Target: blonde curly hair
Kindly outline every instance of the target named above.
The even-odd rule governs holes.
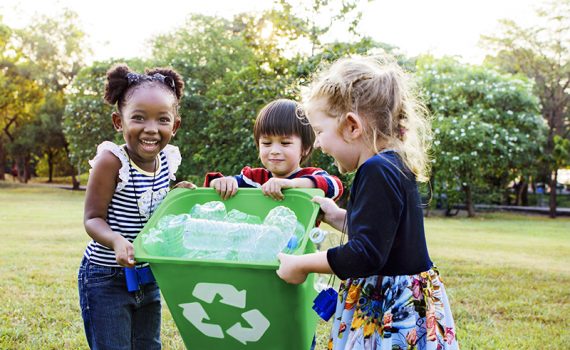
[[[340,129],[349,111],[363,118],[365,139],[374,153],[378,153],[383,149],[395,149],[404,163],[415,176],[417,181],[425,182],[429,180],[430,164],[428,154],[431,137],[431,127],[428,111],[413,92],[410,79],[393,58],[386,56],[352,57],[338,60],[320,74],[310,87],[304,99],[308,111],[312,102],[325,98],[328,109],[325,113],[336,119]]]

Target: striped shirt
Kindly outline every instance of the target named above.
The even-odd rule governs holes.
[[[118,233],[132,243],[157,206],[165,197],[169,189],[169,169],[166,155],[161,151],[158,157],[160,161],[156,173],[150,173],[141,169],[132,162],[129,166],[129,180],[123,188],[115,192],[108,207],[106,222],[114,232]],[[83,255],[94,264],[115,267],[120,267],[116,261],[114,251],[93,240],[88,245]]]
[[[303,178],[309,178],[313,183],[315,188],[318,188],[324,191],[326,197],[331,198],[336,201],[340,198],[343,192],[342,182],[335,176],[330,175],[325,171],[319,168],[309,167],[301,168],[297,171],[289,176],[288,179]],[[264,168],[252,168],[247,166],[242,169],[241,174],[233,176],[238,182],[238,187],[249,188],[259,188],[273,177],[271,172]],[[214,179],[225,176],[218,172],[211,172],[206,175],[204,183],[204,187],[209,187],[210,182]]]

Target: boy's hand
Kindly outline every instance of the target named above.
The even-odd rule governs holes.
[[[232,197],[236,194],[238,189],[238,185],[237,180],[232,176],[227,177],[223,177],[214,179],[210,183],[210,187],[213,187],[223,200],[225,200]]]
[[[191,182],[187,181],[182,181],[176,184],[175,184],[173,188],[179,188],[196,189],[197,187],[197,186]]]
[[[120,236],[115,239],[113,244],[113,248],[116,256],[116,260],[119,265],[126,267],[134,267],[135,265],[134,252],[134,248],[133,244],[124,237]]]
[[[278,276],[286,282],[292,284],[301,284],[306,280],[308,273],[304,271],[299,263],[299,256],[291,255],[282,253],[278,253],[277,257],[280,262],[280,267],[276,272]]]
[[[285,199],[281,189],[289,188],[293,187],[293,183],[290,179],[272,178],[263,184],[261,188],[264,195],[272,198],[279,201]]]

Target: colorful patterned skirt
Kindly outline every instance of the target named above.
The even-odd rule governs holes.
[[[455,326],[445,289],[436,267],[420,274],[408,276],[373,276],[365,278],[351,279],[342,282],[339,291],[339,297],[332,327],[328,348],[338,350],[364,349],[369,350],[393,350],[397,349],[436,350],[458,349]]]

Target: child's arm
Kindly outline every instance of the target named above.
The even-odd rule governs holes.
[[[343,187],[342,183],[338,177],[329,174],[322,169],[318,168],[305,168],[301,171],[304,173],[301,177],[303,179],[309,179],[314,184],[310,187],[320,188],[325,193],[325,197],[331,198],[336,202],[342,195],[343,191]]]
[[[328,198],[321,197],[315,196],[312,200],[320,205],[320,209],[324,212],[323,221],[331,226],[337,230],[343,232],[345,228],[344,226],[346,219],[346,210],[338,207],[332,199]]]
[[[295,284],[303,283],[306,279],[309,273],[321,273],[332,274],[333,272],[327,260],[327,252],[319,252],[315,253],[298,256],[281,253],[277,256],[280,262],[280,268],[276,271],[279,277],[288,283]]]
[[[283,189],[292,188],[318,188],[324,191],[326,197],[336,200],[342,195],[343,191],[342,181],[335,176],[331,176],[325,171],[319,168],[312,168],[311,167],[301,169],[296,175],[297,177],[292,179],[272,178],[262,185],[262,189],[264,194],[278,200],[282,200],[284,197],[282,191]]]
[[[292,188],[315,188],[313,181],[307,178],[297,178],[291,179],[275,178],[271,178],[265,183],[261,187],[262,191],[264,195],[269,196],[276,200],[283,200],[284,196],[281,189]]]
[[[128,240],[119,234],[112,231],[106,221],[107,211],[116,187],[117,181],[116,176],[109,176],[109,174],[118,174],[121,167],[121,161],[110,152],[106,151],[101,153],[93,167],[88,180],[84,210],[84,224],[86,231],[93,240],[115,251],[116,260],[119,265],[131,267],[134,266],[134,247]]]
[[[234,176],[229,176],[227,177],[222,177],[214,179],[210,182],[209,186],[215,189],[217,193],[221,196],[223,200],[233,197],[237,193],[238,187],[238,183]]]

